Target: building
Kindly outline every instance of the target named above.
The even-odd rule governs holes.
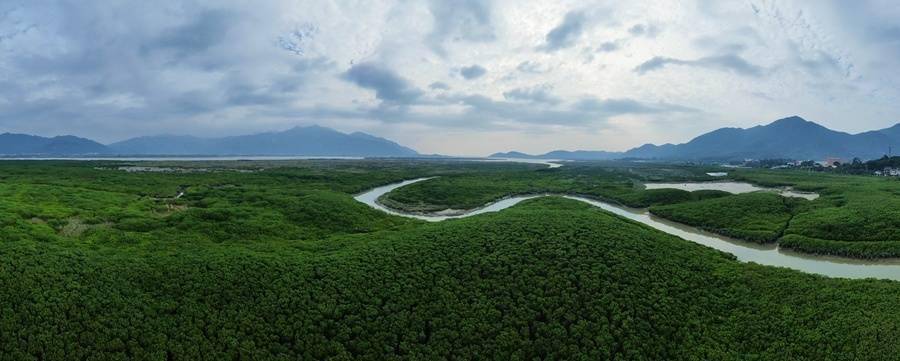
[[[835,167],[838,165],[843,163],[842,159],[840,158],[833,157],[829,157],[820,163],[824,166],[827,167]]]

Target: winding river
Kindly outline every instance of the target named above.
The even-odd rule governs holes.
[[[871,278],[900,280],[900,261],[894,260],[874,261],[822,256],[812,256],[781,249],[775,245],[760,245],[706,232],[693,227],[666,220],[650,214],[646,209],[636,209],[624,207],[588,198],[573,196],[563,196],[567,198],[584,202],[620,216],[639,222],[669,234],[735,255],[741,261],[788,268],[804,272],[842,278]],[[450,215],[416,214],[403,212],[383,206],[377,199],[395,189],[431,178],[419,178],[372,189],[355,197],[356,200],[375,208],[391,214],[434,222],[466,217],[489,212],[499,211],[517,204],[522,201],[541,196],[537,195],[509,197],[489,204],[483,207],[459,214]]]

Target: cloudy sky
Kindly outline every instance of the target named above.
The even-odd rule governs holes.
[[[595,1],[451,0],[442,1],[212,0],[194,1],[0,0],[0,131],[47,135],[75,134],[106,142],[150,134],[235,135],[317,124],[345,131],[363,131],[389,138],[425,153],[477,155],[513,149],[535,153],[558,149],[622,150],[646,143],[684,142],[701,133],[724,126],[750,127],[795,114],[848,133],[889,127],[900,120],[900,1]]]

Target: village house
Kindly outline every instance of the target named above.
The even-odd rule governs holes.
[[[828,157],[823,161],[818,163],[825,167],[835,167],[838,165],[843,163],[841,158],[832,157]]]

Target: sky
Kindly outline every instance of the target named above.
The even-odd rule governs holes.
[[[255,133],[316,124],[347,132],[360,131],[388,138],[427,154],[481,155],[510,150],[540,153],[556,149],[621,151],[647,143],[683,143],[702,133],[722,127],[752,127],[795,114],[836,130],[853,133],[889,127],[900,119],[900,1],[720,1],[716,0],[628,1],[426,0],[417,1],[239,0],[170,1],[46,0],[0,0],[0,131],[50,136],[72,134],[108,143],[142,135],[186,134],[206,137]]]

